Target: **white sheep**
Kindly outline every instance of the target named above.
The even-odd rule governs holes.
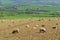
[[[46,28],[42,27],[41,27],[39,31],[39,32],[43,33],[46,32]]]
[[[12,23],[14,23],[14,20],[11,20]]]
[[[29,26],[31,25],[26,25],[27,28],[31,27]]]
[[[36,26],[32,28],[34,29],[38,29],[36,28],[39,27],[39,25],[34,25]]]
[[[40,25],[35,25],[35,27],[38,27]]]
[[[37,27],[33,27],[33,29],[37,29]]]

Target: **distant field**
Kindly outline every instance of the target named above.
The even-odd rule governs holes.
[[[44,4],[46,5],[40,4],[36,5],[38,4],[29,4],[31,5],[26,4],[28,5],[23,5],[16,7],[18,8],[11,7],[13,8],[8,8],[0,7],[0,19],[10,19],[23,18],[34,18],[47,17],[60,17],[60,6],[54,5],[48,5]]]

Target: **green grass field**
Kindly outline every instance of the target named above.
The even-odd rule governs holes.
[[[40,18],[40,17],[60,17],[60,6],[56,6],[56,5],[42,5],[42,4],[38,4],[38,5],[37,4],[31,4],[27,6],[27,5],[22,5],[16,8],[18,8],[13,10],[13,8],[6,9],[5,11],[0,11],[0,14],[6,14],[2,18],[1,15],[0,15],[0,19],[15,19],[15,18],[36,18],[37,17],[37,18]],[[35,14],[35,12],[33,13],[31,12],[31,10],[43,10],[43,11],[47,10],[48,12],[40,12]],[[25,11],[26,9],[29,9],[30,11],[27,14],[23,12],[20,11]],[[0,7],[0,8],[5,9],[3,7]],[[13,16],[11,16],[11,14],[13,14]],[[29,14],[31,12],[31,14]],[[10,16],[9,16],[10,15]]]

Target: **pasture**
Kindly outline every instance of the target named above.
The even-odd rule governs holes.
[[[29,18],[27,19],[14,19],[4,20],[0,20],[0,40],[60,40],[60,18]],[[44,33],[39,32],[40,28],[40,27],[44,26],[45,29],[46,27],[46,32]],[[16,29],[14,28],[19,28],[19,32],[15,34],[12,34],[13,29]],[[57,27],[55,29],[51,28],[53,27]]]

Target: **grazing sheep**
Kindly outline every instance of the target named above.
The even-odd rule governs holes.
[[[14,20],[11,20],[12,23],[14,23]]]
[[[45,25],[42,25],[43,28]]]
[[[49,21],[51,21],[50,18]]]
[[[58,23],[55,24],[58,25]]]
[[[38,25],[34,26],[36,27],[40,26]]]
[[[58,20],[60,20],[59,18]]]
[[[39,18],[38,21],[41,21]]]
[[[25,26],[28,28],[31,26],[27,25]]]
[[[36,29],[36,27],[33,27],[33,29]]]
[[[1,20],[2,24],[4,21],[5,20]]]
[[[39,31],[41,33],[47,32],[45,31],[47,30],[43,27],[41,27]]]
[[[56,29],[56,26],[53,26],[55,27],[51,27],[54,29]]]
[[[13,24],[16,22],[12,21]]]
[[[43,18],[40,20],[45,20]]]
[[[19,28],[17,28],[13,30],[12,33],[12,34],[19,33]]]
[[[12,24],[7,25],[10,27],[11,25]]]

